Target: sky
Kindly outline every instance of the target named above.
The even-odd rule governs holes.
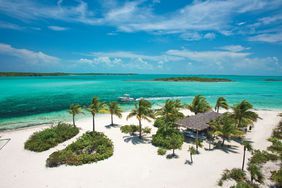
[[[0,71],[45,72],[89,72],[165,74],[216,74],[239,75],[282,75],[282,0],[211,0],[207,1],[199,0],[139,0],[133,1],[101,0],[0,0]]]

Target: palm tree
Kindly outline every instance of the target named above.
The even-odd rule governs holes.
[[[233,112],[232,116],[236,121],[236,126],[239,127],[244,127],[250,124],[252,124],[257,121],[258,117],[259,118],[258,114],[252,111],[249,111],[254,107],[248,101],[244,100],[242,102],[238,104],[233,107],[232,108]]]
[[[215,111],[219,112],[219,108],[222,107],[220,108],[228,109],[229,107],[227,102],[225,98],[223,97],[219,97],[217,100],[215,107]]]
[[[142,119],[144,119],[150,122],[150,118],[154,119],[155,118],[153,110],[151,108],[152,106],[150,102],[144,99],[140,99],[136,105],[135,103],[135,108],[131,111],[127,117],[127,121],[130,118],[135,116],[139,122],[139,137],[141,140],[142,136]]]
[[[186,107],[190,110],[190,111],[196,113],[194,114],[201,113],[207,112],[211,110],[211,107],[204,96],[198,95],[196,96],[195,96],[191,104]]]
[[[250,141],[248,141],[244,140],[242,143],[243,147],[244,145],[243,159],[242,166],[242,170],[244,170],[245,159],[246,149],[248,151],[252,151],[252,149],[253,149]]]
[[[207,132],[207,137],[209,145],[209,150],[211,150],[211,144],[214,140],[214,135],[213,130],[212,132],[211,130]]]
[[[111,125],[115,124],[113,122],[113,115],[115,115],[119,117],[120,119],[122,116],[122,111],[120,107],[117,102],[111,102],[108,104],[108,108],[111,115]]]
[[[199,153],[198,149],[199,147],[202,148],[203,146],[203,141],[199,139],[197,138],[199,137],[197,137],[194,142],[194,143],[196,146],[196,152]]]
[[[156,115],[163,117],[165,122],[173,124],[179,119],[183,118],[184,116],[184,114],[178,111],[183,107],[180,100],[166,100],[166,102],[164,106],[156,111]]]
[[[75,123],[75,116],[80,113],[82,113],[82,110],[80,105],[78,104],[72,104],[72,106],[71,104],[68,112],[71,114],[72,114],[73,120],[73,125],[76,126]]]
[[[98,98],[99,97],[93,97],[91,104],[88,106],[87,110],[92,114],[93,120],[93,133],[95,130],[95,118],[96,114],[105,110],[105,104],[99,101]]]
[[[216,119],[216,120],[211,122],[210,124],[213,129],[214,133],[214,135],[217,135],[221,137],[222,139],[222,146],[224,146],[225,139],[226,140],[227,140],[233,137],[239,137],[243,135],[243,132],[238,129],[235,124],[235,120],[227,113],[224,114]]]
[[[192,146],[190,146],[188,150],[190,154],[190,160],[192,164],[193,162],[192,154],[193,155],[197,154],[197,153],[196,149]]]

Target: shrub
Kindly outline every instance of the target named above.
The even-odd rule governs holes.
[[[64,149],[60,151],[55,152],[50,155],[46,162],[46,166],[49,167],[56,167],[63,164],[70,165],[81,165],[83,164],[95,162],[106,159],[112,156],[113,154],[113,145],[111,140],[106,136],[102,133],[96,132],[88,132],[84,134],[78,139],[78,140],[68,146]]]
[[[158,152],[158,155],[165,155],[166,153],[166,149],[162,148],[159,148],[157,152]]]
[[[132,134],[135,134],[139,129],[140,128],[136,125],[123,125],[125,126],[121,126],[120,129],[122,133],[134,135]]]
[[[253,152],[253,156],[249,159],[249,163],[252,164],[261,164],[265,163],[270,160],[272,160],[273,161],[278,159],[279,158],[275,155],[267,152],[263,150],[263,151],[258,150],[254,150]]]
[[[151,132],[151,128],[150,127],[146,127],[142,129],[142,132],[146,134],[150,134]]]
[[[58,145],[58,144],[63,142],[73,137],[79,133],[79,129],[75,127],[72,125],[64,123],[59,123],[59,124],[53,127],[45,129],[42,131],[33,133],[30,137],[25,143],[24,148],[31,151],[40,152],[45,151],[49,149]]]
[[[163,125],[165,124],[164,118],[162,117],[158,117],[155,121],[153,125],[153,126],[158,128]]]
[[[282,169],[281,167],[278,171],[274,171],[272,174],[271,179],[276,183],[277,187],[282,187]]]
[[[224,181],[231,179],[232,179],[237,182],[240,182],[245,181],[246,177],[246,175],[244,171],[240,169],[236,168],[234,168],[230,170],[227,169],[223,171],[225,172],[223,173],[221,178],[218,183],[219,186],[222,186]]]

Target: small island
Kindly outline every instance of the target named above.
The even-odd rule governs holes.
[[[153,80],[156,81],[162,81],[179,82],[230,82],[233,80],[222,78],[211,78],[195,77],[170,77],[168,78],[158,78]]]
[[[270,82],[281,82],[282,80],[280,79],[266,79],[263,81]]]
[[[134,73],[73,73],[55,72],[48,73],[32,72],[0,72],[0,77],[20,77],[27,76],[32,77],[37,76],[35,77],[42,76],[96,76],[103,75],[101,76],[109,75],[113,75],[111,76],[118,75],[137,75]]]

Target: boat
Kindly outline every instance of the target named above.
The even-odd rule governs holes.
[[[131,97],[130,96],[129,94],[125,94],[117,99],[121,102],[131,102],[135,101],[135,99]]]

